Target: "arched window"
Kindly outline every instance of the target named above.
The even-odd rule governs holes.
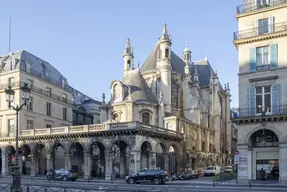
[[[119,85],[118,87],[117,83],[115,86],[114,84],[113,91],[113,99],[114,101],[118,101],[120,97]]]
[[[128,60],[127,63],[127,68],[130,69],[131,65],[130,60]]]
[[[150,114],[146,112],[145,112],[143,113],[142,114],[142,122],[146,124],[150,124]]]
[[[113,113],[112,118],[113,121],[119,122],[119,117],[117,113]]]
[[[172,108],[177,108],[179,107],[178,102],[179,104],[179,87],[176,83],[172,81],[171,86],[171,98],[172,96],[171,100],[171,104]]]
[[[169,56],[169,49],[165,49],[165,58],[168,58]]]

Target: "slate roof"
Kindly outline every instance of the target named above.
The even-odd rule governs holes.
[[[208,86],[210,82],[210,80],[211,72],[215,73],[214,72],[208,60],[202,60],[198,61],[192,63],[190,67],[191,71],[191,75],[194,76],[195,70],[195,66],[197,67],[197,71],[199,80],[199,86]]]
[[[159,50],[160,44],[158,41],[157,43],[150,54],[147,58],[143,65],[142,66],[140,70],[142,74],[143,73],[148,72],[148,71],[156,69],[157,58],[157,54]],[[172,51],[171,52],[171,66],[173,71],[182,74],[184,74],[184,70],[185,64],[183,60]]]
[[[123,84],[125,84],[128,88],[130,85],[131,89],[131,97],[132,101],[144,101],[151,102],[156,104],[158,103],[156,98],[153,94],[143,77],[141,73],[138,69],[136,69],[127,72],[123,79]],[[126,102],[128,99],[128,94],[126,94],[127,96],[125,99]]]

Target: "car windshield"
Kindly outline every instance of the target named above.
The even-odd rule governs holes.
[[[216,168],[214,167],[208,167],[207,170],[214,170]]]

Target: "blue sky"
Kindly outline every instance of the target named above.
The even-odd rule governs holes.
[[[236,6],[240,4],[241,0],[227,0],[223,1],[205,0],[179,0],[175,1],[159,0],[132,1],[128,0],[86,0],[82,1],[72,0],[29,0],[25,1],[13,0],[0,0],[1,7],[0,16],[0,55],[6,54],[8,50],[9,13],[12,12],[12,31],[11,52],[23,49],[50,63],[55,67],[67,78],[70,85],[94,98],[100,99],[104,91],[108,97],[110,93],[109,87],[112,80],[122,79],[123,71],[123,62],[122,57],[126,41],[129,37],[135,53],[135,62],[142,64],[151,51],[162,31],[165,21],[172,38],[172,50],[181,56],[187,40],[192,51],[192,61],[203,59],[206,52],[214,69],[218,71],[221,83],[230,82],[232,98],[232,106],[238,106],[238,82],[237,78],[238,66],[238,60],[237,51],[232,42],[233,32],[237,31]]]

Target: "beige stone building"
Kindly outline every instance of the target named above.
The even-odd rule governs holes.
[[[15,98],[12,106],[21,105],[22,99],[21,100],[20,86],[23,86],[26,82],[31,88],[30,101],[29,105],[21,110],[19,114],[19,121],[20,129],[23,130],[47,127],[58,127],[72,125],[72,93],[70,87],[67,82],[67,80],[60,72],[47,62],[25,51],[17,51],[19,52],[10,53],[0,57],[0,62],[1,66],[0,77],[0,127],[2,136],[13,136],[15,132],[16,119],[14,111],[8,108],[8,104],[6,100],[5,89],[11,86],[15,91]]]
[[[287,2],[284,0],[247,0],[244,4],[237,7],[238,32],[234,32],[234,44],[238,50],[239,58],[239,109],[235,109],[232,114],[233,121],[238,124],[238,147],[240,159],[238,170],[238,178],[242,180],[252,180],[261,179],[260,172],[261,169],[265,170],[267,179],[274,179],[287,180],[287,167],[286,163],[287,155],[287,142],[286,138],[287,132],[285,120],[287,99],[286,92],[287,89],[286,84],[286,68],[287,58],[286,54],[287,46],[287,20],[286,16],[287,10]]]

